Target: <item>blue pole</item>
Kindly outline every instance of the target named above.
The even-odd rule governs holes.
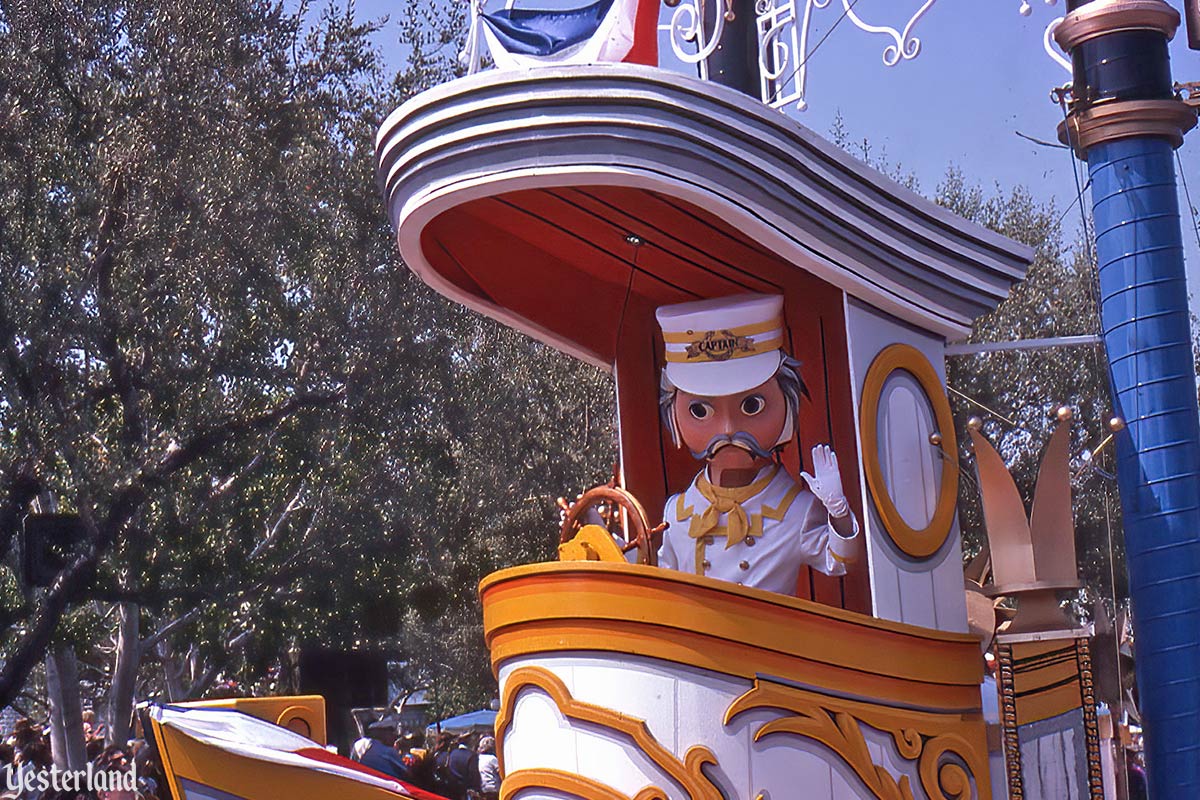
[[[1152,798],[1200,798],[1200,426],[1172,145],[1159,137],[1133,137],[1098,144],[1087,151],[1092,190],[1101,299],[1101,313],[1117,413],[1127,421],[1116,442],[1119,486],[1122,498],[1130,591],[1133,602],[1137,677]]]
[[[1102,323],[1109,362],[1115,410],[1127,423],[1116,439],[1117,475],[1123,511],[1129,585],[1135,625],[1136,668],[1150,798],[1157,800],[1200,797],[1200,424],[1173,150],[1196,121],[1195,114],[1174,96],[1167,45],[1181,21],[1177,12],[1162,0],[1068,0],[1069,13],[1054,34],[1073,57],[1073,100],[1069,122],[1060,131],[1087,161],[1091,178]]]

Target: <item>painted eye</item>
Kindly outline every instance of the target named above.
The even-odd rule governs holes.
[[[693,401],[689,406],[689,412],[695,419],[700,420],[706,419],[712,415],[713,411],[712,407],[706,403],[698,401]]]
[[[741,403],[741,409],[744,414],[748,416],[754,416],[761,412],[766,407],[765,399],[760,395],[754,394],[744,398]]]

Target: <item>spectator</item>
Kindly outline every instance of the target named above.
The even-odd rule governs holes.
[[[5,741],[0,744],[0,788],[7,787],[7,779],[12,768],[15,756],[15,750],[13,746]]]
[[[478,771],[480,779],[480,790],[483,800],[498,800],[501,780],[498,759],[495,752],[495,739],[491,736],[486,736],[481,739],[478,749]]]
[[[352,758],[364,766],[399,780],[410,781],[410,773],[402,758],[395,750],[396,730],[393,725],[376,723],[367,728],[367,737],[356,741],[352,749]]]
[[[144,739],[135,739],[132,745],[133,762],[136,770],[138,789],[142,800],[156,800],[161,777],[161,771],[151,749]]]
[[[434,772],[436,786],[435,790],[450,800],[467,800],[467,791],[478,791],[480,784],[478,765],[478,754],[468,747],[469,735],[462,735],[453,746],[442,750],[435,755]]]
[[[31,784],[23,777],[28,773],[38,773],[49,769],[52,764],[50,748],[42,735],[30,723],[27,730],[20,731],[20,735],[15,737],[19,743],[16,747],[16,756],[13,771],[16,777],[16,782],[24,787],[15,794],[16,800],[40,800],[42,794],[35,783]]]
[[[409,750],[410,759],[405,763],[409,766],[412,783],[419,788],[433,792],[437,792],[437,781],[434,774],[435,764],[438,753],[450,747],[453,742],[453,737],[448,734],[440,734],[430,748],[420,748],[414,747]]]
[[[417,735],[411,733],[397,739],[394,746],[409,774],[409,781],[415,784],[421,763],[426,754],[425,750],[419,747]]]
[[[83,726],[85,741],[89,743],[96,741],[103,741],[106,734],[106,729],[103,723],[98,723],[94,711],[90,709],[82,713]]]
[[[15,723],[12,735],[12,744],[18,756],[23,748],[29,744],[42,738],[41,734],[32,721],[27,718],[22,718]]]
[[[1126,760],[1128,780],[1128,792],[1129,800],[1145,800],[1148,796],[1148,786],[1143,756],[1140,752],[1126,750]]]
[[[130,754],[125,748],[118,745],[114,745],[104,749],[94,763],[96,773],[104,772],[111,775],[127,773],[132,767],[133,760]],[[120,788],[97,791],[97,800],[137,800],[137,792]]]

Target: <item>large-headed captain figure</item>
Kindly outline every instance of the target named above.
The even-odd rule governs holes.
[[[828,446],[818,445],[812,451],[813,474],[801,473],[801,485],[781,465],[778,453],[795,435],[803,386],[796,361],[783,353],[783,297],[775,295],[751,294],[660,307],[656,312],[665,343],[665,364],[661,377],[660,408],[664,424],[677,446],[686,446],[705,466],[685,491],[668,499],[663,520],[669,523],[659,554],[659,565],[786,594],[795,594],[799,569],[805,564],[829,575],[842,575],[857,552],[858,525],[844,496],[837,457]]]

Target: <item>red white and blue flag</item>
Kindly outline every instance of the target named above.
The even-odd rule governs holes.
[[[566,10],[511,8],[480,14],[483,33],[496,66],[505,69],[552,65],[627,62],[657,65],[657,29],[659,0],[597,0],[589,4]]]
[[[316,771],[379,789],[382,796],[406,800],[447,800],[442,797],[398,780],[328,751],[312,741],[287,729],[231,709],[211,708],[189,708],[165,705],[153,705],[148,708],[150,716],[160,724],[173,729],[202,744],[217,748],[236,758]],[[203,798],[212,796],[205,790],[210,788],[185,779],[192,789],[187,795]],[[217,792],[216,797],[238,799],[226,793]]]

